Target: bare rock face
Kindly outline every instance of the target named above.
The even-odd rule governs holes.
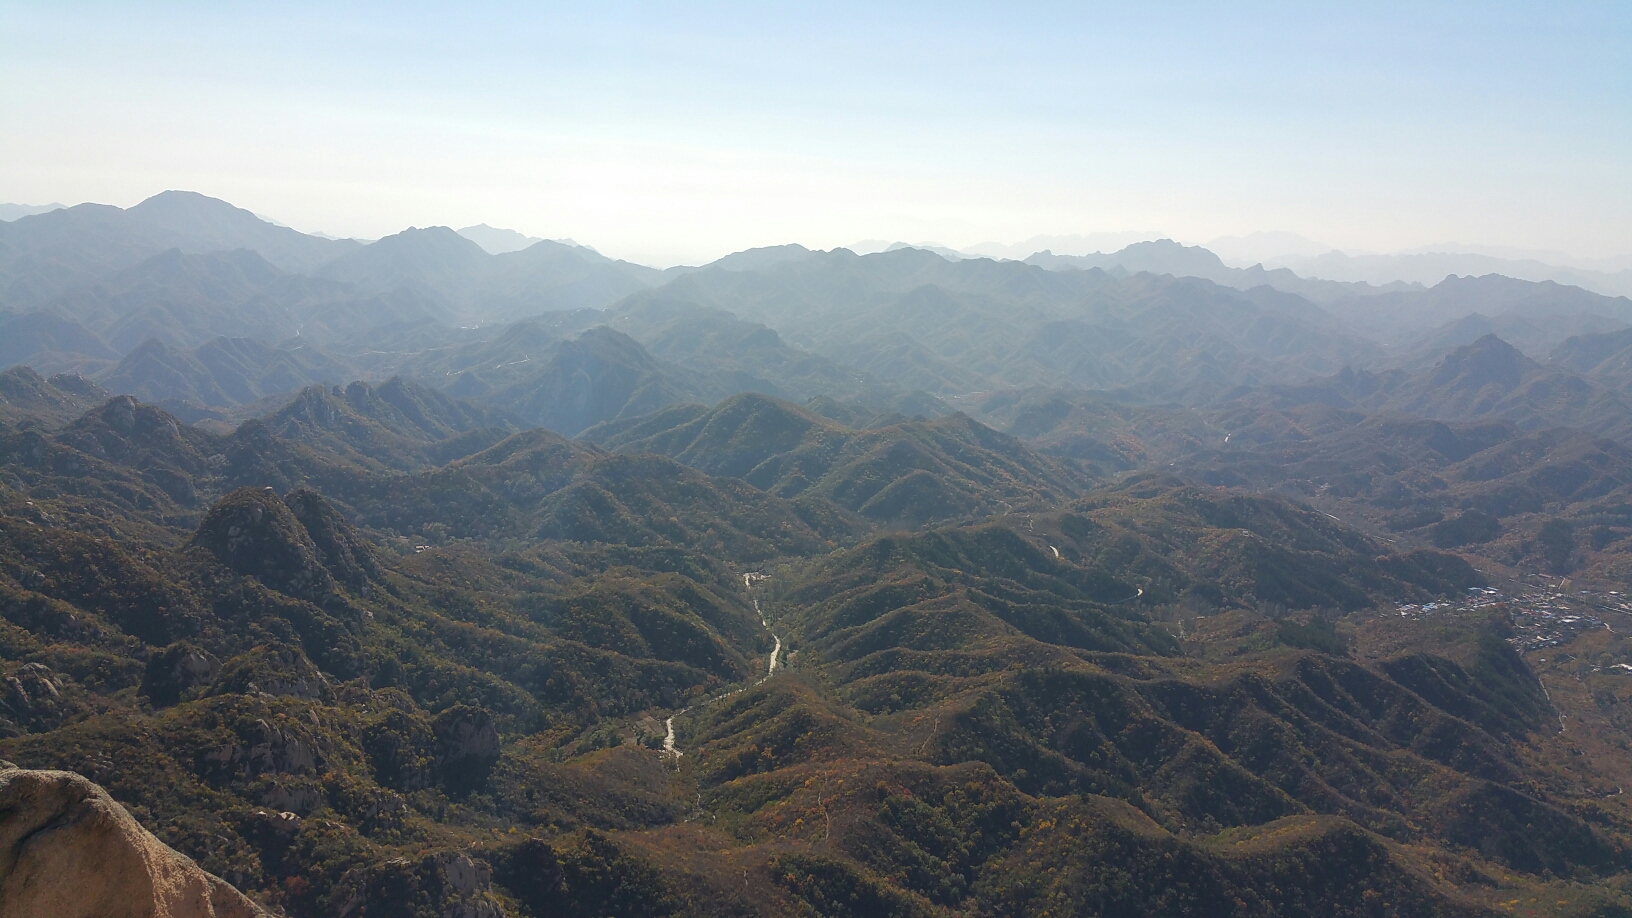
[[[188,692],[210,683],[220,671],[220,662],[209,652],[188,643],[180,642],[169,646],[152,656],[147,663],[140,690],[157,708],[178,704]]]
[[[269,918],[268,913],[221,879],[209,874],[150,834],[98,786],[73,772],[0,769],[0,918]]]
[[[500,738],[488,712],[478,706],[456,705],[437,716],[432,725],[438,746],[437,759],[443,774],[443,786],[454,796],[462,796],[483,787],[490,772],[500,757]]]
[[[54,729],[73,708],[63,692],[63,678],[41,663],[25,663],[0,670],[0,715],[0,735],[9,735],[18,732]]]
[[[445,918],[503,918],[505,913],[491,893],[491,866],[457,851],[441,851],[413,861],[401,858],[350,870],[342,877],[330,899],[329,913],[340,918],[368,918],[432,913]]]

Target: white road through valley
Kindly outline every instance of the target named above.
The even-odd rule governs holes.
[[[689,711],[692,706],[687,706],[665,720],[666,733],[662,748],[664,756],[678,760],[683,754],[676,746],[674,723],[675,718]],[[782,649],[782,641],[779,635],[771,632],[774,642],[773,649],[769,657],[766,674],[752,683],[756,686],[768,680],[777,670],[780,664],[780,656]],[[755,612],[760,616],[762,626],[769,632],[769,624],[762,611],[758,600],[750,596]],[[743,688],[713,697],[700,703],[705,705],[731,697],[741,693]],[[750,573],[743,576],[745,589],[750,590],[756,575]],[[762,579],[769,579],[764,575],[757,575]]]

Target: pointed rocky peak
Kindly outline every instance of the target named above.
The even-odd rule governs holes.
[[[53,374],[48,380],[51,387],[76,398],[101,401],[110,397],[111,393],[84,376],[74,373]]]
[[[270,588],[298,598],[318,600],[333,590],[333,578],[320,561],[317,546],[290,508],[271,488],[246,487],[233,491],[213,506],[191,540],[192,545],[207,552],[223,565],[238,573],[254,577]]]
[[[371,545],[342,515],[317,492],[301,487],[287,495],[284,501],[311,539],[321,563],[333,577],[355,593],[366,594],[372,585],[383,580],[383,573]]]
[[[108,398],[109,393],[82,377],[59,374],[47,379],[28,366],[17,366],[0,373],[0,418],[16,421],[28,417],[45,422],[49,428],[67,423]]]
[[[328,681],[315,664],[298,648],[278,643],[273,643],[258,647],[230,659],[220,666],[219,672],[204,694],[210,696],[233,694],[261,694],[311,700],[320,700],[331,694]]]
[[[276,431],[286,431],[290,424],[298,424],[326,430],[340,429],[353,416],[352,401],[345,389],[323,385],[315,385],[302,388],[286,406],[265,420]],[[349,393],[359,400],[367,401],[365,393]],[[366,390],[366,385],[354,382],[353,386],[361,386]]]
[[[206,461],[203,450],[211,436],[186,426],[168,412],[127,395],[113,398],[86,413],[65,428],[58,436],[62,442],[90,455],[125,464],[164,465],[191,473],[202,470]]]
[[[454,795],[461,796],[480,789],[485,785],[488,775],[500,757],[501,745],[499,736],[490,714],[485,708],[469,705],[455,705],[439,714],[431,724],[437,745],[437,763],[442,772],[443,784]]]
[[[1351,402],[1356,402],[1373,394],[1383,387],[1383,381],[1375,374],[1365,370],[1357,370],[1346,364],[1339,372],[1330,378],[1331,387]]]
[[[161,409],[143,403],[130,395],[119,395],[110,399],[102,405],[89,411],[70,427],[76,430],[106,429],[127,438],[149,435],[158,432],[174,432],[180,423]]]
[[[1515,388],[1527,373],[1541,368],[1509,344],[1493,334],[1486,334],[1471,344],[1457,349],[1443,359],[1433,371],[1429,379],[1430,385],[1471,390],[1493,385],[1506,389]]]

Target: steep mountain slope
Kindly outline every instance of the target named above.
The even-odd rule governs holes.
[[[889,527],[910,527],[936,520],[962,519],[1002,512],[1007,507],[1034,507],[1065,499],[1088,487],[1090,479],[1074,467],[1037,456],[1017,441],[958,414],[931,421],[907,422],[869,430],[854,430],[788,403],[753,393],[729,398],[707,412],[683,406],[587,431],[584,437],[622,453],[660,453],[711,474],[737,477],[778,496],[817,495]]]
[[[145,228],[171,234],[184,242],[180,246],[189,253],[250,249],[282,270],[295,273],[307,273],[339,255],[363,247],[354,240],[335,240],[306,234],[266,221],[245,210],[195,192],[171,190],[154,195],[126,211],[127,218]]]
[[[350,284],[368,292],[383,293],[403,287],[431,297],[443,305],[445,315],[451,315],[452,307],[464,299],[467,289],[477,283],[492,259],[480,246],[445,227],[408,229],[345,255],[316,270],[317,277]]]
[[[1632,390],[1632,328],[1593,334],[1584,334],[1564,340],[1550,355],[1549,363],[1559,369],[1579,375],[1623,393]]]
[[[246,404],[270,396],[290,392],[314,383],[336,384],[356,373],[343,361],[328,354],[316,346],[293,342],[285,346],[273,346],[256,339],[219,337],[190,349],[182,350],[151,338],[128,353],[116,366],[98,376],[100,384],[112,392],[133,395],[147,402],[220,408]]]
[[[99,336],[79,323],[65,318],[51,310],[38,310],[22,314],[0,313],[0,367],[27,365],[46,372],[74,371],[93,372],[103,368],[119,357],[119,353]]]
[[[1615,392],[1574,375],[1550,369],[1524,356],[1501,339],[1488,335],[1449,354],[1432,370],[1364,400],[1361,405],[1371,410],[1449,420],[1500,418],[1510,420],[1526,430],[1557,426],[1571,427],[1626,441],[1632,437],[1632,404]]]
[[[10,915],[51,914],[55,915],[151,916],[155,918],[266,918],[268,913],[217,877],[208,874],[149,834],[103,790],[76,774],[0,767],[0,808],[9,815],[0,847],[8,852],[6,875],[0,881],[0,898]]]
[[[553,345],[546,361],[526,375],[500,389],[488,390],[467,376],[449,391],[489,403],[526,420],[572,436],[601,421],[644,414],[672,403],[697,399],[708,390],[704,380],[655,359],[630,337],[606,327],[596,327],[571,340]]]
[[[361,466],[406,470],[438,465],[481,451],[515,432],[520,426],[501,412],[480,407],[395,377],[374,387],[357,380],[345,386],[311,386],[300,391],[287,405],[260,419],[266,428],[282,439],[302,443],[345,458]]]

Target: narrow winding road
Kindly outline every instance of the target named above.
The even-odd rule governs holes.
[[[782,639],[774,632],[770,631],[770,626],[761,608],[759,600],[752,596],[752,585],[756,576],[762,579],[768,579],[767,575],[759,575],[749,573],[743,575],[745,589],[749,594],[754,610],[761,620],[761,625],[772,635],[774,642],[773,649],[769,656],[767,669],[764,675],[752,683],[753,687],[761,684],[773,676],[779,667],[782,648]],[[697,705],[688,705],[665,720],[666,733],[662,747],[663,755],[677,761],[685,754],[676,747],[676,738],[674,724],[675,718],[684,714]],[[704,700],[698,704],[707,705],[729,698],[741,693],[744,689],[738,689]]]

